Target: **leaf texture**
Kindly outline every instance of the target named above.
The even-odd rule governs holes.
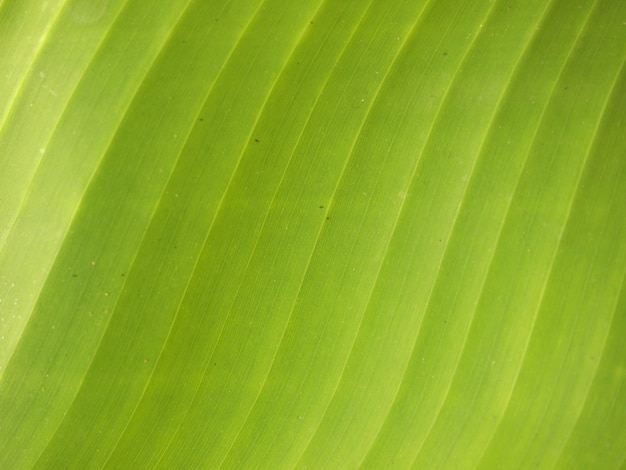
[[[0,9],[0,469],[219,468],[619,469],[626,460],[626,349],[626,158],[626,4],[609,0],[531,1],[236,0],[214,1],[76,0],[41,2],[3,0]]]

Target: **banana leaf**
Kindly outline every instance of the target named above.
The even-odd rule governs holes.
[[[301,0],[169,0],[0,0],[0,468],[5,469],[347,469],[351,468],[482,469],[624,469],[626,463],[626,2],[607,0]]]

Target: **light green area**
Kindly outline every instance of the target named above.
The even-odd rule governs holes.
[[[0,0],[0,469],[248,468],[617,469],[626,465],[626,127],[626,3],[609,0],[552,1],[344,0],[178,0],[156,3],[143,0],[75,0],[43,2]]]

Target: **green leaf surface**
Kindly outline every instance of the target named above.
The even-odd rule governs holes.
[[[626,464],[626,120],[626,3],[617,1],[386,0],[171,0],[75,0],[43,2],[3,0],[0,9],[0,469],[266,468],[569,469],[620,469]]]

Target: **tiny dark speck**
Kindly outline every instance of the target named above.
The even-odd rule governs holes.
[[[199,121],[204,121],[204,118],[199,118]]]
[[[326,220],[330,220],[330,217],[326,217]]]
[[[321,209],[325,207],[322,205],[319,206],[320,210]]]
[[[255,137],[254,141],[257,143],[259,143],[260,142],[258,138],[257,140]]]
[[[449,54],[447,52],[443,52],[443,55],[446,56]]]
[[[72,273],[72,277],[76,278],[77,276],[78,278],[78,275],[74,273],[73,275]]]

